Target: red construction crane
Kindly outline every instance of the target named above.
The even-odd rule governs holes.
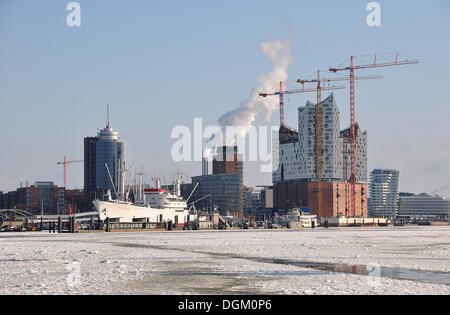
[[[395,66],[420,63],[418,59],[410,60],[407,59],[399,61],[399,54],[397,53],[394,61],[391,62],[377,63],[377,54],[374,55],[374,61],[372,64],[360,65],[355,65],[354,61],[355,57],[351,55],[350,62],[350,66],[342,68],[336,68],[330,67],[329,71],[335,73],[341,71],[350,71],[350,122],[351,164],[351,212],[353,216],[356,216],[356,156],[355,152],[356,150],[356,130],[355,111],[356,107],[355,96],[355,70]]]
[[[304,93],[315,92],[318,90],[315,88],[310,88],[306,89],[304,88],[299,90],[283,91],[283,84],[284,83],[280,82],[280,90],[279,92],[269,93],[259,93],[259,96],[263,97],[274,96],[279,96],[280,100],[280,125],[284,127],[284,95],[295,94]],[[322,90],[328,91],[329,90],[345,89],[345,86],[341,85],[343,86],[331,86],[322,88]]]
[[[62,162],[57,162],[58,165],[63,165],[64,169],[64,186],[65,190],[67,188],[66,184],[68,183],[66,181],[67,177],[66,178],[67,171],[66,173],[67,168],[67,164],[80,163],[84,161],[82,160],[78,160],[68,161],[67,162],[66,157],[64,157],[64,161]]]
[[[322,188],[322,157],[323,153],[322,140],[322,101],[321,92],[327,86],[325,85],[327,82],[338,81],[345,81],[349,80],[349,77],[333,78],[328,78],[320,79],[320,71],[317,71],[317,79],[310,80],[306,80],[298,79],[297,82],[303,85],[306,83],[317,83],[317,99],[316,122],[316,161],[317,183],[318,183],[317,190],[317,194],[318,216],[323,218],[323,211]],[[361,76],[354,79],[356,80],[373,79],[384,78],[381,76]],[[320,85],[323,81],[323,86]]]

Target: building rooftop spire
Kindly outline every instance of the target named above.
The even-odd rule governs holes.
[[[109,111],[109,104],[107,104],[107,115],[106,128],[108,128],[109,130],[110,126]]]
[[[109,104],[107,104],[107,116],[106,127],[98,132],[97,137],[98,137],[100,141],[117,141],[119,140],[119,136],[118,133],[113,130],[110,124],[109,108]]]

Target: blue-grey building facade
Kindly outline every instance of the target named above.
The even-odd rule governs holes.
[[[448,219],[450,215],[450,199],[440,196],[434,195],[434,196],[423,193],[418,195],[412,194],[400,194],[399,209],[399,216],[420,217],[435,217],[444,219]]]
[[[119,187],[120,168],[123,167],[124,157],[124,144],[119,139],[118,133],[114,131],[111,127],[108,126],[97,134],[98,140],[96,144],[96,187],[97,191],[105,191],[110,190],[112,192]]]
[[[108,120],[106,127],[98,132],[96,137],[85,138],[85,161],[84,159],[85,167],[84,190],[86,210],[93,209],[92,201],[96,199],[103,199],[109,189],[114,196],[114,189],[118,189],[120,178],[120,170],[124,165],[124,143],[120,141],[118,132],[114,131]]]

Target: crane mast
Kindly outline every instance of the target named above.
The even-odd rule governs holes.
[[[355,98],[356,92],[355,81],[356,79],[355,74],[355,70],[386,67],[403,65],[416,64],[420,62],[417,59],[409,60],[408,59],[399,61],[399,55],[397,51],[395,61],[391,62],[377,63],[377,54],[375,54],[373,63],[362,65],[355,65],[355,57],[351,55],[350,62],[350,66],[342,68],[337,68],[329,67],[330,72],[350,71],[349,80],[350,78],[350,147],[351,173],[350,177],[351,187],[351,207],[350,211],[352,216],[356,216],[356,117],[356,102]],[[363,209],[361,209],[361,214],[363,214]]]
[[[320,71],[317,71],[317,100],[316,123],[316,146],[317,168],[317,181],[318,189],[317,193],[318,203],[317,201],[318,207],[318,216],[323,218],[322,194],[322,154],[323,150],[322,145],[322,101],[321,92],[322,90],[320,76]]]
[[[67,161],[67,159],[65,156],[64,159],[62,162],[57,162],[57,165],[63,165],[64,179],[64,187],[66,190],[67,186],[67,166],[68,164],[79,163],[83,162],[83,160],[79,160]]]
[[[68,164],[79,163],[83,162],[83,160],[79,160],[67,161],[67,159],[65,155],[63,162],[57,162],[57,165],[63,165],[64,179],[64,190],[68,189],[67,188],[67,166]],[[69,213],[70,215],[75,208],[74,205],[73,196],[72,198],[72,206],[71,208],[69,204]],[[66,202],[64,197],[64,199],[64,205]]]
[[[354,58],[352,55],[351,59],[350,82],[350,145],[351,167],[351,175],[350,179],[351,185],[351,197],[350,195],[351,203],[351,208],[352,216],[356,216],[356,131],[355,108],[355,81],[354,62]]]

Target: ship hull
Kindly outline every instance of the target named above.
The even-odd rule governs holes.
[[[145,220],[152,223],[161,223],[169,221],[169,220],[179,225],[183,225],[187,222],[195,220],[195,215],[190,214],[189,210],[161,209],[154,209],[156,208],[138,206],[128,203],[123,203],[111,201],[101,201],[97,200],[93,202],[98,212],[100,221],[106,220],[106,218],[113,219],[121,223],[130,223],[137,220]]]

